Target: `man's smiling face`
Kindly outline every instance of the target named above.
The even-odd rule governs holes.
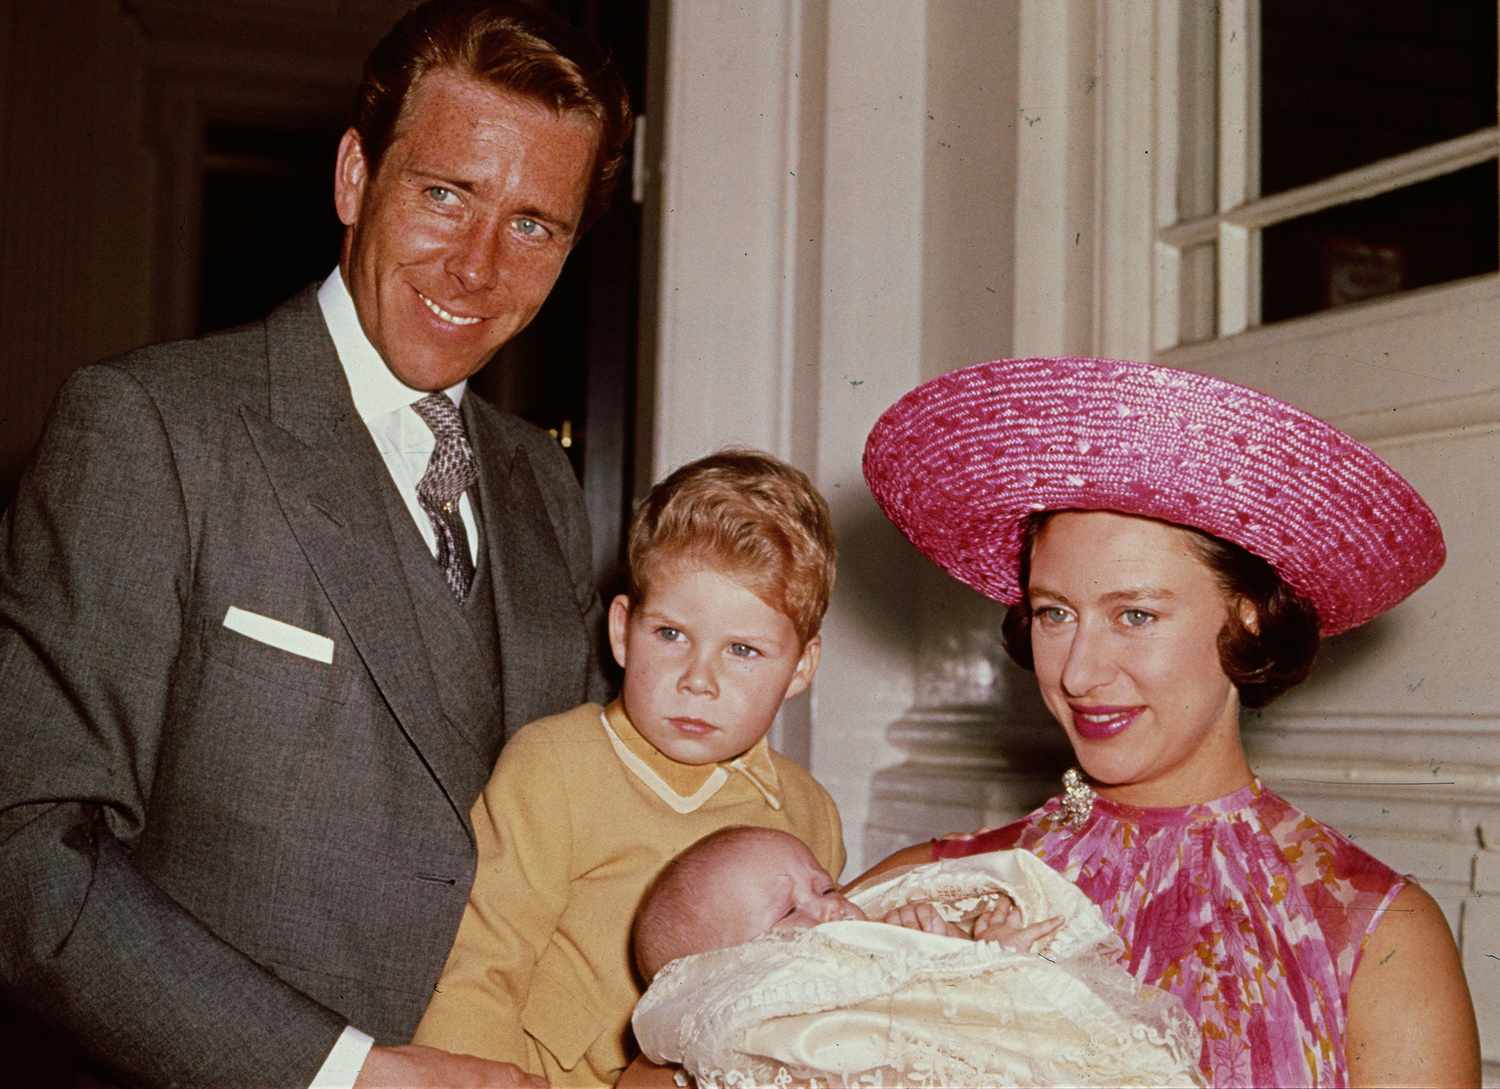
[[[562,113],[447,69],[423,76],[411,95],[377,173],[372,177],[357,135],[350,129],[340,146],[335,181],[336,207],[346,228],[341,267],[365,333],[396,377],[412,388],[429,391],[447,388],[475,373],[495,351],[528,324],[547,297],[573,245],[593,171],[599,127],[587,114]]]

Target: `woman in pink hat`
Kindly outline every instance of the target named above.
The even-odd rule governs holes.
[[[1214,378],[1138,363],[1084,359],[1001,360],[949,373],[906,394],[875,424],[865,449],[865,475],[881,508],[921,551],[958,579],[1010,607],[1003,628],[1008,652],[1036,676],[1044,702],[1067,734],[1082,773],[1068,772],[1064,792],[1013,825],[913,846],[874,869],[1016,847],[1029,849],[1081,887],[1122,935],[1131,973],[1180,997],[1203,1031],[1202,1072],[1217,1086],[1392,1084],[1478,1085],[1480,1060],[1473,1008],[1454,943],[1440,909],[1425,891],[1264,787],[1249,766],[1239,733],[1240,707],[1260,707],[1308,675],[1319,640],[1366,622],[1412,593],[1439,569],[1446,554],[1435,517],[1410,485],[1365,446],[1290,405]]]

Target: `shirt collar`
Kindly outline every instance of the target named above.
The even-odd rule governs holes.
[[[601,714],[601,721],[624,766],[668,805],[679,813],[693,812],[710,800],[734,774],[742,774],[758,791],[771,809],[780,810],[782,806],[782,791],[767,739],[763,736],[748,751],[729,761],[704,765],[681,764],[662,754],[636,731],[624,711],[621,701],[616,699]]]
[[[426,396],[426,392],[408,387],[394,375],[363,330],[356,308],[339,269],[335,268],[318,290],[318,301],[332,338],[358,414],[367,424],[373,419],[406,407]],[[467,381],[461,381],[445,391],[456,405],[461,403]]]

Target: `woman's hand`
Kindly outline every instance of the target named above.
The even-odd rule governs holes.
[[[938,935],[963,938],[970,936],[943,918],[933,903],[927,902],[915,902],[902,905],[885,914],[878,921]]]
[[[1021,925],[1023,918],[1020,910],[1009,897],[1001,897],[996,907],[980,915],[974,923],[974,940],[996,941],[1008,948],[1020,952],[1028,952],[1035,942],[1048,938],[1061,927],[1064,921],[1062,917],[1057,916],[1026,926]]]

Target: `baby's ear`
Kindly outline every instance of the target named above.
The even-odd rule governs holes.
[[[808,688],[816,672],[820,660],[821,648],[820,634],[815,634],[804,646],[795,671],[784,696],[784,700],[799,694]]]

